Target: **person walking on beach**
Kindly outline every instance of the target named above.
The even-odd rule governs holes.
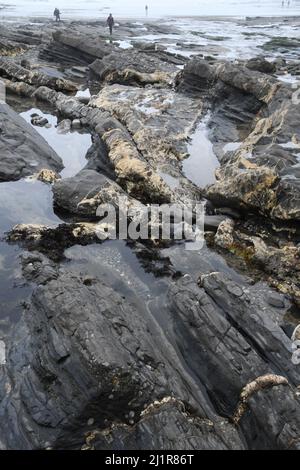
[[[55,19],[56,17],[56,22],[60,22],[61,21],[60,16],[60,10],[57,8],[55,8],[54,13]]]
[[[146,17],[148,17],[148,13],[149,9],[147,4],[145,7]]]
[[[107,24],[109,28],[110,32],[110,35],[114,34],[113,33],[113,29],[114,23],[115,25],[114,19],[111,13],[110,14],[107,20]]]

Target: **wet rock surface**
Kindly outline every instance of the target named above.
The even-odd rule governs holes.
[[[18,104],[23,112],[41,103],[58,116],[57,131],[61,137],[77,130],[92,133],[92,144],[80,171],[61,178],[62,161],[43,138],[7,105],[0,104],[0,181],[13,181],[30,176],[30,183],[43,186],[49,207],[40,214],[31,213],[31,220],[5,213],[5,239],[0,245],[0,275],[26,286],[18,321],[10,327],[0,325],[0,449],[17,449],[152,450],[299,449],[300,407],[299,392],[300,370],[293,360],[299,320],[299,171],[299,108],[291,85],[278,80],[277,74],[297,73],[298,60],[270,62],[261,57],[261,49],[249,60],[223,60],[229,38],[194,30],[189,44],[180,39],[181,29],[169,24],[148,22],[145,30],[157,40],[144,38],[143,28],[129,21],[122,22],[109,42],[104,23],[81,21],[57,27],[46,23],[43,31],[33,24],[13,29],[8,25],[0,32],[0,71],[15,106],[22,95],[31,105]],[[151,204],[200,202],[206,196],[205,245],[202,250],[186,251],[184,243],[150,241],[101,241],[97,210],[100,204],[111,204],[118,209],[118,198],[127,196],[133,222]],[[194,133],[204,125],[220,163],[215,182],[204,189],[185,176],[183,161],[189,160]],[[297,53],[297,40],[265,36],[264,50],[287,48]],[[19,249],[20,257],[9,272],[4,258],[9,248]],[[47,119],[38,114],[30,119],[40,134],[47,131]],[[216,56],[189,58],[191,53]],[[206,46],[198,44],[199,38],[210,43]],[[192,148],[202,156],[204,148]]]
[[[118,426],[102,431],[94,430],[87,433],[86,439],[86,443],[82,448],[86,450],[98,449],[113,450],[115,442],[121,450],[155,449],[159,448],[173,450],[191,450],[195,449],[202,450],[242,450],[245,448],[236,431],[227,422],[214,423],[209,420],[201,419],[189,415],[185,410],[184,404],[177,401],[169,397],[152,405],[142,413],[142,419],[134,427],[124,426]],[[161,434],[161,425],[166,430]]]
[[[17,180],[23,177],[31,175],[39,169],[46,168],[50,170],[58,171],[62,170],[63,166],[62,161],[42,137],[16,113],[7,104],[0,104],[1,133],[0,134],[0,151],[1,155],[0,164],[0,181],[7,181]]]
[[[290,241],[289,243],[275,244],[270,241],[264,241],[262,237],[247,234],[236,226],[229,220],[221,223],[219,227],[214,241],[216,245],[232,253],[236,256],[244,260],[246,264],[262,269],[271,284],[276,287],[285,294],[290,294],[299,306],[299,248],[295,242]]]
[[[54,203],[57,208],[64,210],[69,213],[94,218],[96,214],[97,209],[101,202],[101,197],[99,193],[111,190],[114,183],[104,176],[93,170],[82,170],[79,174],[72,178],[66,179],[56,183],[53,188],[54,198]],[[96,196],[98,199],[93,202]],[[102,203],[105,202],[104,197]]]
[[[24,82],[30,85],[39,86],[48,86],[58,91],[73,92],[77,90],[78,88],[76,84],[66,80],[59,78],[48,76],[40,72],[30,70],[7,59],[2,58],[0,62],[0,74],[5,77],[12,78],[20,82]]]
[[[276,69],[276,64],[270,62],[261,57],[262,58],[257,58],[251,59],[247,62],[246,66],[251,70],[252,70],[268,74],[272,74],[276,72],[277,68]]]
[[[40,57],[48,60],[56,62],[58,61],[64,64],[70,65],[71,64],[89,64],[96,59],[101,59],[112,51],[113,47],[96,34],[90,34],[85,28],[81,33],[79,28],[69,28],[71,29],[58,30],[53,32],[53,39],[47,47],[40,52]]]
[[[190,77],[199,77],[198,82],[207,87],[209,83],[215,86],[220,99],[225,91],[235,99],[236,89],[238,94],[243,93],[260,102],[260,109],[252,119],[248,114],[248,124],[250,131],[240,144],[237,150],[226,154],[223,158],[224,163],[216,173],[217,183],[207,189],[207,197],[218,206],[225,205],[235,208],[258,212],[266,216],[277,219],[299,221],[299,199],[298,182],[295,172],[297,168],[297,158],[293,159],[293,148],[295,156],[299,138],[296,122],[299,111],[299,107],[291,86],[280,84],[274,79],[264,74],[239,66],[219,64],[211,65],[206,62],[202,62],[197,59],[183,73],[181,80],[184,87],[189,87]],[[232,111],[224,107],[217,112],[226,115]],[[218,107],[218,97],[216,104]],[[222,129],[218,132],[222,134]]]
[[[101,60],[98,59],[90,65],[90,69],[95,76],[101,81],[109,83],[116,83],[140,86],[152,85],[171,86],[178,71],[176,67],[176,62],[171,56],[163,52],[159,52],[154,50],[151,55],[151,50],[147,53],[132,49],[122,52],[122,54],[115,52],[105,57]],[[178,60],[177,65],[181,65],[182,61]]]
[[[273,448],[286,448],[295,437],[300,417],[300,405],[293,385],[300,379],[289,363],[289,342],[281,328],[284,312],[288,305],[280,309],[265,304],[265,287],[260,291],[236,284],[224,276],[214,274],[202,277],[200,288],[191,278],[186,277],[169,286],[169,302],[171,332],[162,344],[159,340],[162,333],[148,308],[144,308],[142,317],[138,299],[128,300],[94,276],[81,275],[66,266],[57,267],[45,257],[33,253],[23,259],[24,277],[38,284],[16,333],[19,340],[10,346],[6,364],[2,372],[3,399],[1,403],[5,434],[1,437],[3,446],[23,448],[80,448],[91,447],[108,449],[113,441],[123,448],[174,448],[172,442],[181,448],[196,449],[215,447],[219,449],[262,448],[267,445]],[[260,434],[260,443],[252,442],[253,429],[261,429],[270,414],[274,422],[274,433]],[[258,383],[240,411],[239,398],[243,388],[256,379]],[[288,428],[283,429],[282,402],[287,413],[291,406],[294,412],[289,413]],[[239,413],[238,425],[229,424],[238,409]],[[10,422],[14,422],[16,436],[11,437]],[[150,434],[151,429],[159,429],[156,440]],[[193,380],[187,378],[186,367],[192,372]],[[284,373],[285,380],[277,374],[281,368]],[[23,368],[24,373],[18,374],[18,368]],[[258,377],[272,376],[260,381]],[[187,430],[182,437],[181,427]],[[175,356],[178,366],[174,369]]]

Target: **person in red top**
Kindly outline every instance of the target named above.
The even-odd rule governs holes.
[[[111,13],[110,14],[107,20],[107,24],[109,28],[110,32],[110,35],[112,35],[113,31],[113,27],[115,23],[114,20],[114,19]]]

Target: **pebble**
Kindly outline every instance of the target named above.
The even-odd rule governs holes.
[[[31,121],[32,125],[41,127],[45,127],[45,126],[49,125],[51,126],[46,118],[40,117],[35,117],[31,119]]]
[[[227,287],[227,291],[236,297],[241,297],[243,296],[243,292],[242,288],[237,285],[233,283],[228,283]]]
[[[80,129],[81,127],[81,123],[80,119],[74,119],[72,122],[72,128],[75,129]]]
[[[273,307],[281,309],[285,307],[285,303],[284,298],[279,294],[273,293],[268,295],[267,300],[268,304]]]

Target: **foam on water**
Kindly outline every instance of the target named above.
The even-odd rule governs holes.
[[[275,49],[265,50],[262,47],[273,38],[282,38],[287,37],[300,39],[300,28],[283,21],[279,22],[273,20],[270,24],[254,24],[251,22],[228,19],[228,18],[209,20],[209,21],[202,18],[191,17],[189,18],[168,18],[161,20],[163,26],[167,26],[171,28],[176,28],[177,32],[168,33],[146,34],[142,36],[123,38],[130,44],[136,41],[141,41],[149,43],[158,43],[166,48],[169,53],[174,54],[179,54],[188,58],[201,54],[215,55],[220,58],[233,60],[238,58],[247,59],[260,55],[264,56],[269,60],[273,60],[281,54],[282,50]],[[284,52],[285,58],[298,58],[299,49],[293,48]]]

